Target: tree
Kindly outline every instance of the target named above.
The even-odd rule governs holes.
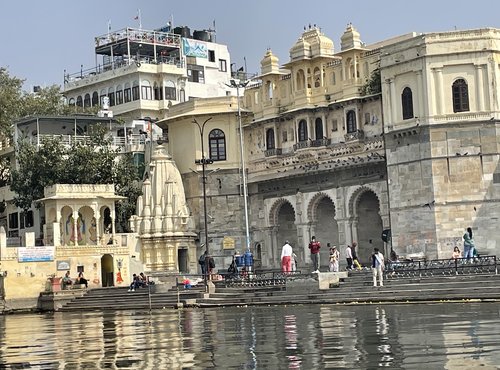
[[[65,171],[64,167],[67,162],[60,159],[67,156],[68,151],[59,140],[53,139],[43,139],[39,148],[37,149],[36,145],[26,142],[20,142],[17,154],[18,169],[13,170],[11,176],[11,190],[16,193],[14,200],[14,204],[25,211],[30,209],[34,201],[43,198],[44,194],[44,187],[53,185],[58,183]]]
[[[141,177],[139,176],[139,172],[133,162],[133,156],[129,153],[119,157],[118,163],[115,168],[114,179],[115,189],[117,194],[127,198],[117,202],[116,213],[120,232],[130,232],[128,221],[135,211],[138,197],[142,194],[141,183]]]
[[[38,206],[37,200],[43,198],[44,187],[56,184],[115,184],[116,193],[127,198],[118,202],[116,206],[116,217],[119,231],[129,231],[128,220],[135,211],[136,201],[141,192],[140,177],[130,154],[120,155],[118,149],[113,149],[111,141],[104,126],[95,124],[85,142],[73,143],[70,148],[65,146],[57,139],[43,139],[38,149],[35,143],[20,142],[17,154],[18,164],[17,170],[12,171],[12,179],[11,190],[16,193],[14,200],[15,205],[26,211],[31,208],[33,201]]]
[[[11,133],[12,124],[13,120],[22,117],[22,112],[21,104],[23,96],[22,90],[23,80],[15,77],[10,76],[6,68],[0,67],[0,135],[7,136]]]
[[[362,88],[362,91],[361,91],[363,95],[370,95],[377,94],[381,92],[381,78],[380,69],[378,68],[371,73],[370,78],[367,82]]]

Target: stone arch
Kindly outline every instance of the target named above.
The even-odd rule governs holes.
[[[281,208],[285,203],[289,203],[296,214],[295,209],[289,200],[284,198],[280,198],[274,202],[270,209],[269,216],[269,220],[270,226],[277,226],[278,224],[278,220],[277,218],[279,214],[279,212]]]
[[[349,197],[348,210],[348,215],[351,217],[357,217],[356,206],[358,205],[360,198],[361,195],[366,192],[372,192],[376,197],[379,203],[379,205],[381,204],[380,197],[376,190],[371,187],[364,185],[357,188],[351,193]]]
[[[272,226],[275,252],[269,254],[276,256],[275,264],[280,265],[281,246],[288,240],[296,252],[299,252],[297,226],[297,216],[295,208],[289,200],[282,198],[274,203],[270,211],[270,225]]]
[[[311,222],[317,222],[317,209],[318,205],[323,198],[328,198],[335,206],[335,203],[333,199],[327,194],[323,192],[318,192],[320,193],[315,194],[311,200],[310,201],[307,208],[307,213],[308,221]]]
[[[373,248],[377,247],[380,251],[384,252],[384,244],[380,237],[383,230],[383,224],[380,210],[381,206],[380,197],[374,189],[366,186],[361,186],[354,191],[349,199],[349,211],[352,236],[352,241],[358,242],[358,257],[361,263],[368,265]]]
[[[320,265],[322,271],[326,271],[329,263],[329,250],[327,246],[328,243],[339,246],[339,228],[336,219],[336,210],[335,203],[331,196],[323,192],[319,192],[313,196],[308,205],[307,210],[307,216],[310,227],[311,237],[313,234],[320,243],[321,243],[322,247],[320,251]]]

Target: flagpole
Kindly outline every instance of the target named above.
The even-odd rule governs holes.
[[[141,15],[141,11],[142,10],[138,9],[138,15],[139,25],[139,29],[142,29],[142,22]]]

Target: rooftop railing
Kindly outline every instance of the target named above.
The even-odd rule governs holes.
[[[181,43],[181,36],[173,33],[164,32],[131,28],[126,28],[116,31],[107,33],[107,34],[99,36],[95,38],[95,44],[96,48],[109,44],[117,42],[121,40],[125,40],[155,44],[176,47],[180,47]]]

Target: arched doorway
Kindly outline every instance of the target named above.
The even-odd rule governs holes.
[[[178,262],[179,272],[182,273],[189,273],[188,260],[188,249],[186,248],[181,248],[179,249],[178,250]]]
[[[357,231],[358,253],[358,257],[361,263],[365,265],[369,265],[370,257],[375,247],[377,247],[383,254],[384,250],[383,242],[381,239],[381,234],[383,230],[383,224],[380,215],[380,207],[378,198],[374,192],[370,190],[367,190],[359,195],[355,209],[355,213],[357,216]]]
[[[310,213],[309,218],[314,225],[315,235],[317,240],[320,241],[322,247],[320,251],[320,265],[322,271],[327,271],[327,267],[329,263],[329,251],[326,244],[336,245],[341,252],[341,249],[339,245],[338,225],[335,219],[335,206],[331,198],[324,194],[318,194],[312,201],[310,207]]]
[[[110,254],[106,254],[101,257],[101,275],[102,287],[109,287],[114,286],[114,275],[113,258]]]
[[[295,212],[291,204],[287,201],[281,204],[281,205],[277,211],[276,216],[276,222],[277,230],[276,228],[277,244],[277,250],[274,255],[277,256],[277,260],[278,266],[280,266],[281,248],[287,239],[298,256],[300,261],[303,257],[299,252],[303,249],[298,247],[297,240],[297,231],[295,223]]]

